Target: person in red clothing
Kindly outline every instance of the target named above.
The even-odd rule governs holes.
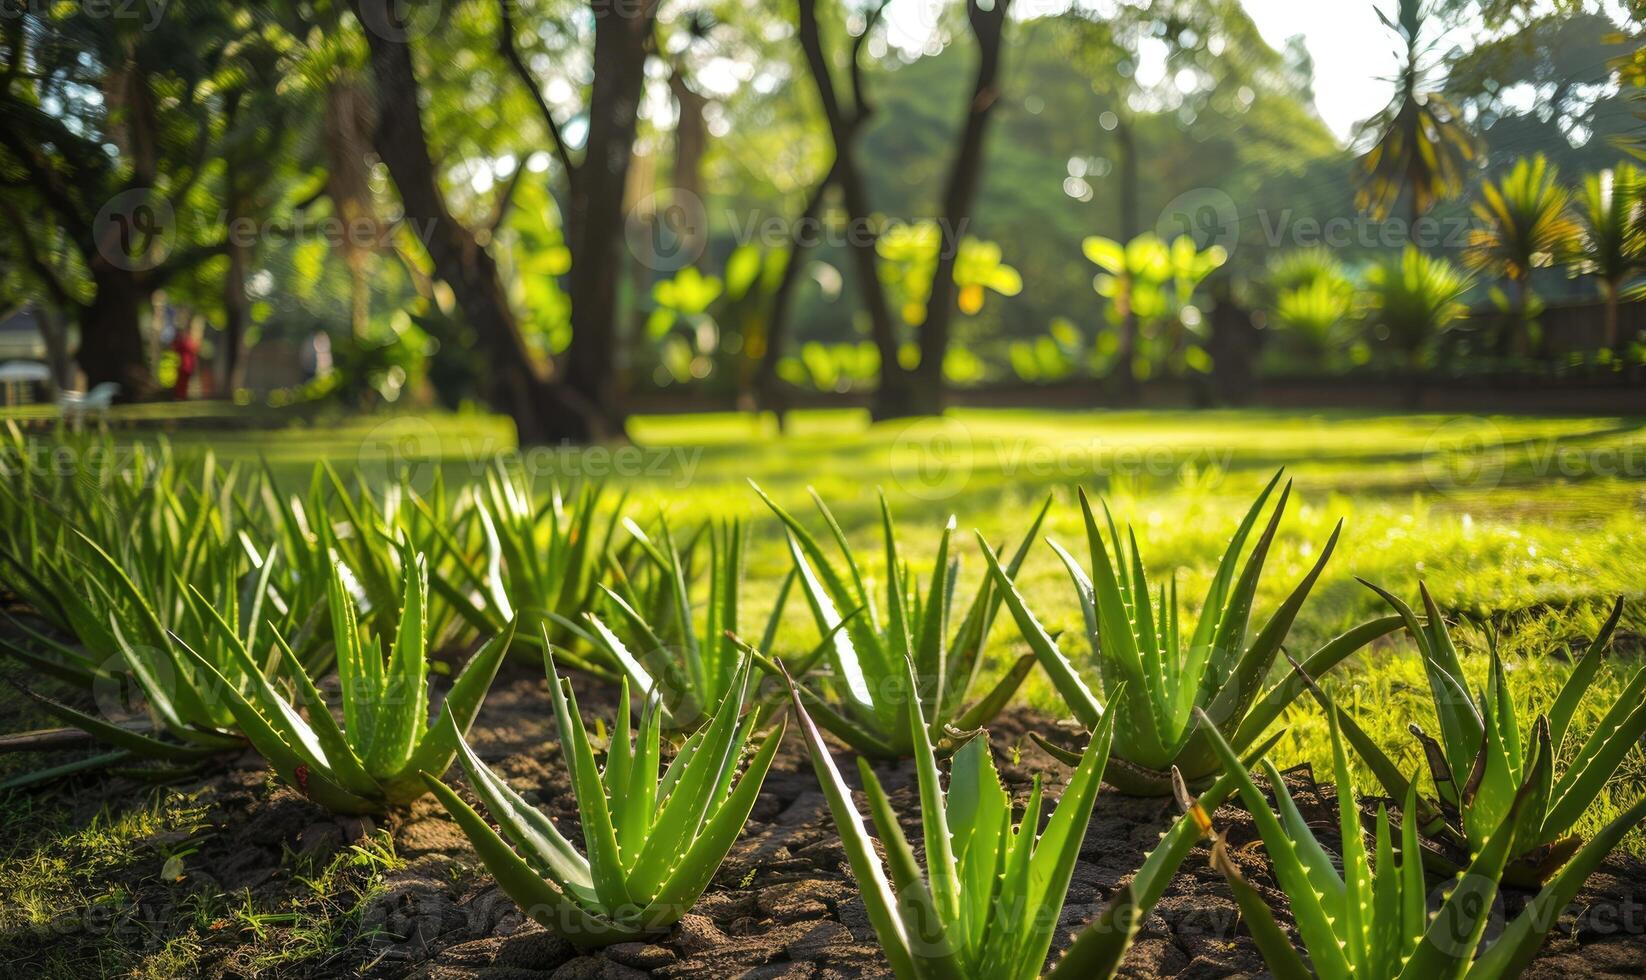
[[[178,358],[176,377],[173,393],[174,400],[186,400],[188,393],[189,383],[198,367],[200,343],[191,329],[183,328],[175,330],[172,349]]]

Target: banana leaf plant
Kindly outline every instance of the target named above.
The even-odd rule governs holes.
[[[905,661],[914,664],[920,696],[930,707],[931,738],[946,755],[1000,712],[1033,667],[1034,655],[1021,656],[989,691],[968,707],[966,701],[984,664],[983,649],[1002,599],[1002,590],[986,575],[956,629],[950,627],[959,573],[959,557],[953,553],[954,517],[949,518],[939,539],[932,577],[924,588],[901,558],[894,523],[884,495],[880,499],[886,575],[884,618],[877,608],[864,563],[853,552],[838,522],[815,491],[812,497],[844,561],[837,566],[807,528],[756,486],[756,491],[784,525],[793,566],[823,642],[817,656],[795,661],[800,695],[815,721],[862,755],[882,759],[905,757],[918,749],[904,722],[900,693]],[[1049,496],[1033,519],[1008,567],[1018,571],[1051,504]],[[816,660],[824,661],[828,671],[808,677]]]
[[[429,772],[422,777],[463,830],[503,891],[534,919],[578,947],[590,948],[630,941],[667,929],[687,913],[713,877],[744,825],[782,739],[781,725],[765,735],[740,778],[736,771],[755,728],[755,715],[743,710],[751,685],[751,659],[744,657],[728,691],[709,722],[686,740],[660,773],[662,710],[657,692],[646,693],[637,729],[632,727],[629,681],[622,679],[618,710],[603,768],[599,763],[569,681],[557,675],[551,646],[545,638],[545,662],[563,759],[571,775],[582,831],[582,853],[542,814],[479,760],[459,737],[460,760],[471,787],[499,827],[496,831],[467,803]]]
[[[803,689],[790,679],[792,706],[873,926],[894,974],[901,978],[1034,978],[1044,966],[1090,818],[1113,734],[1113,714],[1097,727],[1062,795],[1042,827],[1043,792],[1038,776],[1020,820],[1014,823],[1013,802],[999,781],[986,735],[968,740],[953,756],[947,793],[941,781],[930,722],[916,693],[920,685],[912,659],[904,659],[904,680],[897,695],[915,761],[925,858],[923,869],[901,827],[898,813],[865,758],[856,761],[875,830],[887,857],[884,865],[820,731],[809,714]]]
[[[1597,636],[1574,666],[1552,704],[1527,725],[1507,687],[1502,659],[1493,643],[1486,687],[1471,698],[1456,647],[1431,593],[1419,585],[1427,622],[1421,621],[1405,602],[1376,586],[1370,586],[1399,613],[1420,651],[1438,723],[1438,739],[1413,722],[1409,727],[1422,746],[1436,796],[1420,800],[1423,832],[1451,854],[1474,854],[1484,846],[1524,784],[1549,777],[1532,764],[1539,755],[1570,761],[1528,800],[1506,875],[1516,885],[1533,886],[1546,880],[1584,844],[1572,830],[1646,732],[1646,668],[1635,671],[1594,730],[1583,736],[1573,731],[1571,722],[1599,674],[1624,607],[1620,596]],[[1390,794],[1403,799],[1412,786],[1392,760],[1350,716],[1344,716],[1344,735]]]
[[[296,687],[296,705],[257,667],[251,652],[227,623],[218,619],[210,650],[222,649],[241,669],[233,681],[212,662],[225,659],[222,653],[212,658],[186,645],[178,644],[197,670],[217,680],[221,697],[244,736],[284,781],[321,806],[338,813],[380,813],[418,798],[426,791],[420,772],[444,772],[458,751],[459,734],[470,728],[512,639],[512,624],[481,646],[458,673],[432,727],[429,720],[426,602],[428,591],[426,563],[403,545],[400,605],[392,644],[386,654],[376,637],[363,644],[355,604],[346,587],[340,561],[331,567],[328,601],[337,666],[342,722],[336,719],[314,680],[282,638],[275,636],[285,678]]]
[[[1496,825],[1445,892],[1437,912],[1429,909],[1415,789],[1404,795],[1397,864],[1394,832],[1386,805],[1379,803],[1372,850],[1367,847],[1341,728],[1342,713],[1328,706],[1339,807],[1340,854],[1334,859],[1295,805],[1278,770],[1265,759],[1264,770],[1277,802],[1275,811],[1210,719],[1201,715],[1228,774],[1238,775],[1240,796],[1255,821],[1278,882],[1287,897],[1304,951],[1300,953],[1274,918],[1268,902],[1240,873],[1222,839],[1213,834],[1212,863],[1228,880],[1244,919],[1271,972],[1282,980],[1318,977],[1322,980],[1430,980],[1434,978],[1506,980],[1523,970],[1589,875],[1646,813],[1646,797],[1628,808],[1576,854],[1478,957],[1502,878],[1522,831],[1536,826],[1523,818],[1537,811],[1551,789],[1552,759],[1547,740],[1536,744],[1527,765],[1535,775],[1514,790]]]
[[[652,582],[643,582],[637,573],[616,574],[612,585],[599,586],[610,614],[604,618],[596,611],[585,612],[581,623],[556,617],[566,631],[582,639],[603,660],[617,664],[632,690],[659,693],[665,729],[676,732],[696,729],[731,689],[746,653],[739,637],[747,528],[738,520],[713,525],[691,539],[684,550],[676,545],[667,521],[660,519],[658,540],[654,542],[636,527],[630,533],[647,548]],[[796,575],[792,570],[784,579],[764,625],[759,650],[770,651]],[[708,592],[700,614],[691,597],[692,558],[706,539]]]
[[[1174,766],[1190,784],[1204,784],[1218,771],[1217,755],[1206,731],[1195,722],[1194,710],[1203,709],[1215,719],[1219,731],[1242,751],[1256,741],[1281,713],[1306,692],[1301,679],[1293,674],[1265,691],[1265,684],[1290,629],[1336,545],[1343,524],[1337,524],[1312,567],[1254,636],[1248,634],[1259,578],[1290,494],[1289,482],[1248,554],[1244,547],[1282,475],[1277,473],[1244,516],[1219,562],[1197,622],[1186,634],[1179,614],[1175,581],[1152,592],[1134,533],[1125,547],[1106,506],[1107,544],[1087,495],[1079,494],[1093,567],[1090,576],[1061,544],[1049,542],[1068,570],[1084,615],[1085,632],[1097,665],[1102,695],[1094,694],[1052,636],[1043,628],[1013,584],[1014,568],[1002,566],[980,534],[984,555],[1021,632],[1074,716],[1091,730],[1111,711],[1121,711],[1108,781],[1123,792],[1135,795],[1168,795]],[[1399,628],[1403,620],[1391,615],[1353,628],[1327,643],[1304,662],[1308,676],[1318,677],[1362,646]],[[1067,761],[1071,754],[1037,737],[1042,746]]]

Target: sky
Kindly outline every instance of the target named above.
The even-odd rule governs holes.
[[[1302,34],[1314,62],[1315,101],[1321,117],[1339,138],[1348,139],[1356,123],[1376,113],[1388,102],[1392,90],[1391,79],[1399,63],[1394,35],[1379,21],[1372,3],[1338,0],[1243,0],[1243,4],[1266,41],[1279,50],[1291,36]]]

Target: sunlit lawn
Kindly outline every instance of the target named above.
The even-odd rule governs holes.
[[[1469,418],[1256,412],[1134,413],[977,410],[940,420],[870,426],[859,412],[797,413],[781,436],[770,418],[718,415],[635,418],[632,446],[533,451],[523,458],[542,488],[583,478],[603,479],[627,490],[630,512],[643,521],[662,511],[679,527],[707,517],[755,517],[749,568],[750,610],[772,597],[789,561],[775,525],[747,484],[751,479],[823,531],[806,495],[811,486],[828,502],[855,546],[879,556],[877,492],[884,489],[899,520],[904,555],[924,578],[942,523],[952,512],[964,533],[962,590],[976,586],[981,563],[969,533],[975,527],[997,546],[1015,542],[1048,492],[1056,498],[1044,532],[1085,557],[1074,487],[1106,497],[1118,522],[1133,522],[1153,578],[1177,574],[1180,593],[1195,606],[1227,537],[1252,498],[1280,466],[1295,483],[1294,498],[1261,582],[1259,616],[1307,570],[1338,520],[1345,521],[1341,542],[1287,646],[1299,656],[1383,607],[1358,576],[1414,600],[1422,578],[1449,612],[1469,620],[1458,633],[1476,682],[1481,678],[1487,629],[1498,631],[1515,689],[1533,703],[1547,705],[1567,669],[1566,645],[1592,635],[1612,598],[1630,596],[1618,669],[1639,664],[1642,569],[1646,569],[1646,422],[1613,418]],[[420,481],[473,479],[513,444],[508,424],[483,415],[375,420],[278,432],[182,433],[179,447],[210,446],[224,458],[267,458],[278,473],[296,479],[321,457],[373,479],[404,466]],[[1431,726],[1425,683],[1408,640],[1378,645],[1338,670],[1328,686],[1410,770],[1420,765],[1408,720]],[[1050,549],[1039,545],[1019,581],[1030,605],[1078,661],[1089,659],[1073,590]],[[1311,703],[1289,714],[1280,762],[1325,764],[1324,720]],[[779,646],[809,649],[816,637],[796,601]],[[993,633],[992,661],[1000,665],[1025,648],[1004,616]],[[1646,768],[1637,749],[1614,796],[1636,796],[1646,784]],[[1028,703],[1060,714],[1052,688],[1035,675],[1024,690]],[[1593,692],[1585,708],[1592,723],[1620,684],[1615,678]],[[1629,846],[1642,853],[1646,840],[1637,831]]]

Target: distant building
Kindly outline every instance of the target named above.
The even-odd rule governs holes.
[[[36,307],[30,304],[0,315],[0,362],[15,360],[29,360],[46,361],[48,353],[41,331],[40,315]]]

